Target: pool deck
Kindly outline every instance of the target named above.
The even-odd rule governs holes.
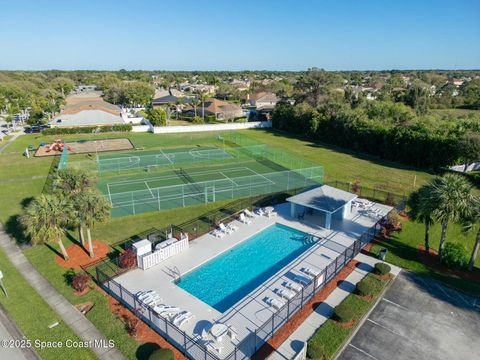
[[[265,297],[280,298],[274,291],[284,288],[282,284],[293,279],[294,275],[301,275],[300,269],[307,267],[318,270],[322,270],[359,237],[376,223],[377,219],[369,217],[365,212],[354,210],[350,217],[341,221],[332,221],[332,229],[328,230],[315,223],[316,218],[306,216],[301,222],[289,216],[290,208],[288,203],[275,206],[278,216],[270,218],[264,217],[257,217],[248,225],[235,221],[240,229],[236,232],[221,239],[208,234],[190,242],[190,248],[182,253],[173,257],[154,267],[147,270],[134,269],[114,279],[132,293],[143,290],[154,290],[162,296],[164,304],[175,305],[194,314],[196,318],[181,329],[194,338],[199,338],[203,329],[207,329],[215,322],[229,323],[238,331],[238,339],[233,342],[227,337],[216,344],[223,347],[221,355],[215,354],[221,358],[229,354],[236,344],[270,318],[274,309],[265,303]],[[275,223],[279,223],[322,238],[313,246],[224,313],[219,312],[207,304],[196,298],[173,283],[172,271],[176,267],[182,275],[190,271]],[[392,207],[376,204],[372,207],[379,209],[382,215],[388,213]],[[231,274],[231,276],[241,276],[241,274]]]

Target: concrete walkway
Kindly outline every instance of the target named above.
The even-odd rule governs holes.
[[[100,343],[108,344],[108,339],[82,314],[45,279],[31,264],[11,238],[6,233],[0,223],[0,246],[17,269],[38,293],[76,334],[84,341],[91,341],[93,345],[95,340]],[[116,348],[100,347],[92,347],[92,349],[100,359],[105,360],[116,359],[114,360],[126,359],[124,355]]]
[[[315,310],[274,353],[270,354],[269,360],[285,360],[294,358],[297,353],[301,350],[303,343],[308,341],[312,337],[316,331],[326,320],[332,316],[334,308],[338,305],[351,293],[355,290],[356,284],[366,276],[373,269],[373,265],[380,260],[363,254],[359,254],[354,258],[361,263],[356,268]],[[396,276],[400,273],[401,268],[395,266],[390,264],[392,269],[391,273]]]
[[[3,146],[0,147],[0,153],[4,152],[4,151],[12,142],[16,140],[19,136],[24,135],[23,129],[24,128],[20,129],[12,135],[12,137],[8,140],[6,142]],[[2,144],[1,142],[0,144]]]

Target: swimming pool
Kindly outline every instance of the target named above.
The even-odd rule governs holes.
[[[278,271],[315,244],[316,242],[307,234],[280,224],[275,224],[256,234],[230,250],[218,256],[200,267],[185,275],[176,285],[223,313],[259,286]]]

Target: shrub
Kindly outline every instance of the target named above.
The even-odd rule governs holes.
[[[343,323],[352,321],[354,316],[354,313],[351,308],[350,308],[343,302],[336,307],[335,306],[333,317],[336,320]]]
[[[446,242],[444,247],[442,259],[442,263],[446,266],[453,269],[465,269],[468,265],[469,259],[467,251],[464,246],[458,243]]]
[[[135,252],[131,249],[128,249],[120,254],[119,257],[119,266],[122,268],[126,269],[134,267],[136,264],[136,256]]]
[[[380,275],[385,275],[390,273],[391,269],[391,268],[388,264],[382,263],[376,263],[374,266],[374,273]]]
[[[401,224],[401,218],[397,211],[394,208],[393,210],[389,212],[386,219],[387,225],[394,229],[399,227]]]
[[[149,357],[148,359],[151,360],[174,360],[174,354],[172,350],[170,349],[165,348],[161,349],[158,349],[152,352]]]
[[[356,289],[356,293],[360,296],[368,296],[373,294],[373,290],[374,290],[371,282],[367,281],[365,277],[364,279],[357,283]]]
[[[190,121],[194,124],[204,124],[204,119],[203,121],[202,117],[198,116],[196,116]]]
[[[71,284],[74,289],[79,292],[83,292],[87,287],[89,284],[91,279],[90,276],[84,273],[79,273],[75,275],[74,275],[71,281]]]
[[[307,344],[307,357],[311,359],[316,360],[322,359],[325,355],[325,350],[323,344],[322,344],[317,341],[313,340],[309,340]]]
[[[134,337],[137,335],[138,331],[139,323],[139,319],[135,317],[131,316],[124,316],[125,325],[128,333],[130,336]]]
[[[42,132],[43,135],[54,135],[77,134],[102,133],[109,132],[128,132],[132,130],[132,124],[114,124],[116,125],[98,126],[93,126],[73,127],[69,128],[65,127],[56,127],[45,129]]]

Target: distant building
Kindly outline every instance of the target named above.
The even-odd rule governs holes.
[[[204,106],[205,116],[215,116],[216,119],[221,120],[225,120],[239,118],[244,116],[243,110],[238,106],[234,104],[222,101],[214,98],[206,99]],[[183,112],[186,116],[195,116],[194,109],[189,109]],[[197,115],[202,115],[202,107],[201,105],[197,107]]]
[[[261,109],[273,109],[279,100],[275,94],[270,92],[264,92],[266,91],[262,92],[259,92],[251,94],[248,94],[247,97],[246,102],[251,106],[253,106],[260,110]]]
[[[155,93],[155,97],[152,101],[152,107],[159,107],[169,105],[176,105],[182,103],[190,103],[196,98],[193,96],[187,96],[182,92],[176,89],[171,89],[167,90],[160,90]]]

